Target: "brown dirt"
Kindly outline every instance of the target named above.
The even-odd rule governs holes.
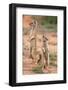
[[[32,68],[36,66],[34,63],[31,62],[33,61],[29,56],[29,50],[30,46],[29,37],[30,36],[26,35],[24,37],[24,60],[23,65],[24,65],[23,69],[23,73],[26,74],[35,74],[32,72]],[[57,37],[55,35],[54,37],[52,36],[57,34],[53,32],[49,33],[47,32],[48,37],[49,41],[49,52],[52,53],[57,52]],[[57,72],[57,68],[53,66],[50,66],[48,69],[48,73],[52,73]],[[39,48],[41,44],[39,42],[38,44]],[[44,72],[46,73],[47,70],[45,68]]]

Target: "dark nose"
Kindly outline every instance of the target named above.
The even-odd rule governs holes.
[[[34,24],[32,23],[28,24],[32,26]]]

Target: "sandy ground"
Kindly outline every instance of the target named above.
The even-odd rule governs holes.
[[[24,53],[23,58],[23,74],[35,74],[32,72],[32,68],[36,66],[36,65],[33,61],[29,56],[30,47],[30,43],[29,40],[30,42],[29,37],[28,35],[24,35],[24,51],[23,55]],[[47,37],[48,37],[49,51],[51,53],[57,52],[57,36],[55,32],[46,32]],[[57,72],[57,67],[53,66],[50,66],[42,71],[44,71],[44,73],[53,73]],[[42,45],[40,43],[40,42],[38,42],[38,46]],[[40,35],[39,36],[40,38]]]

